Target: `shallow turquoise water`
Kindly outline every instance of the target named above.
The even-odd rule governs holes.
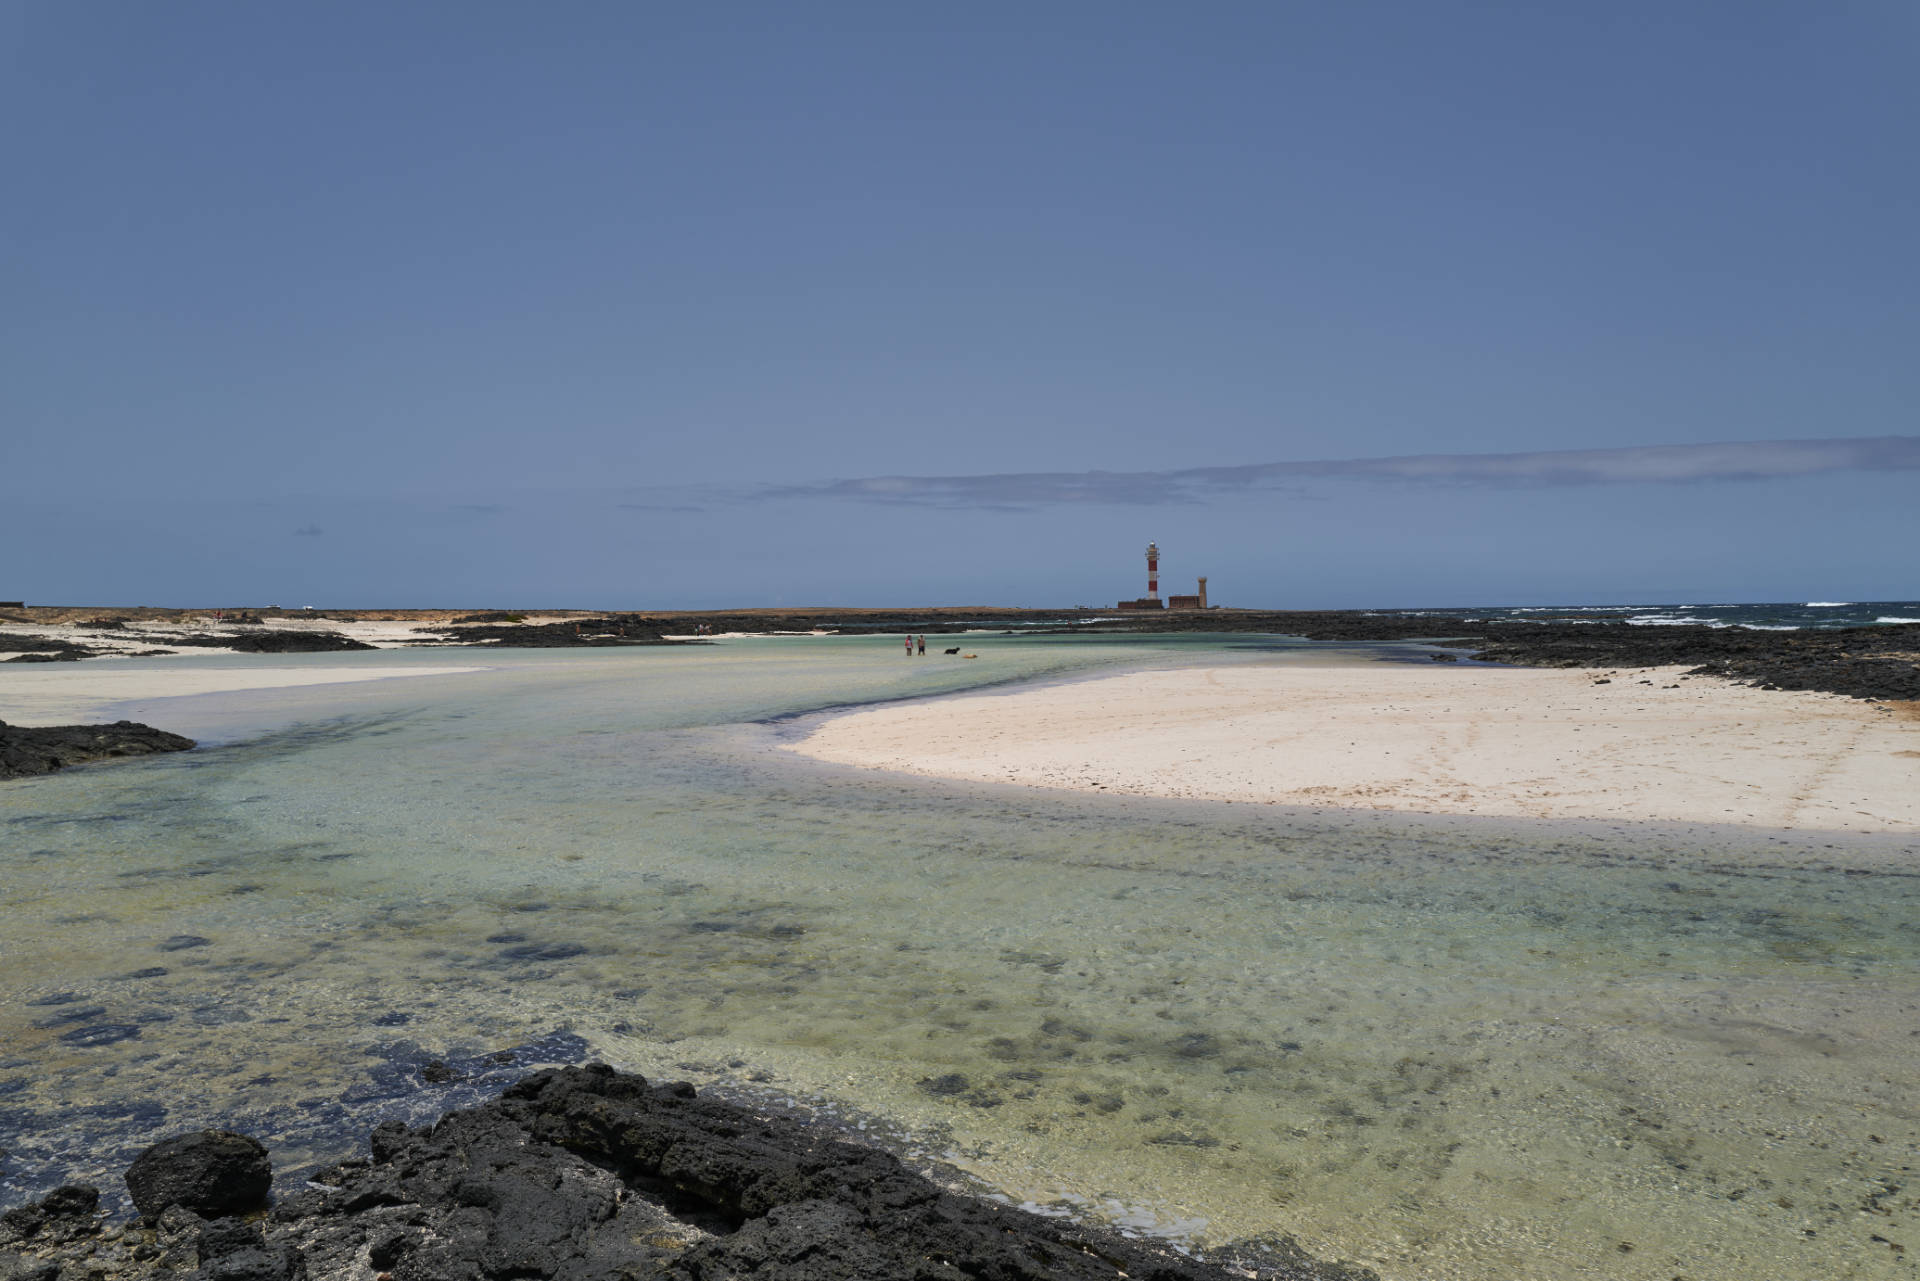
[[[819,708],[1143,663],[1321,661],[1313,649],[1166,637],[1152,641],[966,638],[973,661],[901,658],[888,638],[752,640],[678,650],[317,655],[276,666],[487,663],[484,673],[157,701],[138,712],[210,744],[191,754],[0,786],[0,1148],[0,1198],[66,1175],[105,1177],[154,1135],[217,1121],[262,1133],[285,1165],[335,1156],[384,1115],[430,1116],[534,1062],[589,1054],[855,1126],[1012,1197],[1204,1243],[1288,1230],[1319,1251],[1367,1260],[1389,1277],[1910,1277],[1899,1243],[1920,1254],[1911,1170],[1919,1135],[1912,1058],[1920,1028],[1920,874],[1911,846],[1890,840],[1308,812],[954,785],[817,765],[777,749]],[[427,1086],[417,1069],[433,1057],[467,1080]]]

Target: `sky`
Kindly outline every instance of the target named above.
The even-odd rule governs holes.
[[[1272,608],[1915,598],[1920,537],[1920,10],[1906,0],[1521,2],[888,4],[329,3],[0,0],[0,512],[0,598],[75,604],[714,608],[761,605],[1106,604],[1144,592],[1144,544],[1161,545],[1163,591],[1208,573],[1215,603]]]

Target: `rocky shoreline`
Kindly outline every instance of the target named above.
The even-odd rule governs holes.
[[[541,1278],[569,1281],[909,1281],[1229,1281],[1378,1281],[1369,1269],[1314,1260],[1286,1235],[1241,1242],[1203,1259],[1164,1244],[1020,1210],[944,1188],[885,1152],[835,1138],[817,1127],[705,1097],[684,1082],[659,1084],[597,1064],[538,1072],[509,1087],[501,1097],[415,1130],[391,1121],[374,1129],[370,1157],[342,1161],[269,1208],[270,1157],[257,1141],[221,1130],[176,1136],[145,1151],[125,1175],[139,1218],[110,1224],[98,1212],[99,1190],[73,1185],[0,1215],[0,1277],[8,1281],[96,1281],[189,1276],[206,1281],[502,1281]]]
[[[1543,625],[1524,631],[1493,631],[1473,640],[1446,642],[1452,646],[1475,648],[1474,660],[1542,667],[1615,667],[1688,666],[1690,675],[1711,675],[1766,689],[1819,691],[1863,699],[1897,701],[1920,699],[1920,627],[1880,626],[1801,632],[1773,632],[1697,627],[1636,628],[1621,624],[1589,626]]]
[[[1605,613],[1563,617],[1542,613],[1525,621],[1356,611],[1274,611],[1226,609],[1112,614],[1104,611],[985,608],[795,609],[712,612],[631,612],[267,611],[217,618],[184,610],[32,610],[0,617],[0,651],[18,663],[171,652],[172,647],[223,649],[247,653],[302,653],[387,647],[580,648],[697,643],[699,635],[827,632],[842,635],[951,634],[985,630],[1027,635],[1263,634],[1330,642],[1424,642],[1486,662],[1531,666],[1613,668],[1675,666],[1766,688],[1813,690],[1875,700],[1920,700],[1920,626],[1895,624],[1784,632],[1700,625],[1638,626]]]
[[[194,740],[138,723],[125,720],[109,724],[38,727],[12,726],[0,720],[0,779],[11,779],[51,773],[66,767],[97,760],[189,750],[196,745]]]
[[[1637,626],[1616,620],[1589,622],[1495,622],[1454,617],[1396,617],[1340,612],[1324,613],[1220,611],[1203,614],[1091,623],[1071,629],[1052,629],[1049,634],[1202,632],[1286,634],[1318,641],[1424,641],[1446,649],[1470,650],[1475,661],[1523,666],[1602,668],[1688,667],[1689,674],[1716,676],[1763,688],[1818,691],[1865,699],[1899,701],[1920,699],[1920,625],[1887,625],[1800,631],[1769,631],[1699,625]]]

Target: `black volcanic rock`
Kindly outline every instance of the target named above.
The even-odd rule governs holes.
[[[90,647],[56,637],[0,634],[0,653],[13,653],[22,655],[67,656],[82,658],[93,655],[96,651]]]
[[[945,1191],[884,1152],[836,1140],[796,1121],[761,1116],[700,1096],[684,1082],[661,1086],[596,1065],[541,1072],[511,1087],[497,1103],[446,1117],[428,1132],[388,1124],[375,1133],[373,1164],[344,1166],[321,1180],[338,1184],[332,1194],[302,1194],[274,1214],[288,1225],[325,1223],[336,1234],[362,1219],[361,1238],[334,1239],[322,1252],[333,1256],[364,1241],[390,1264],[395,1279],[653,1275],[682,1281],[750,1275],[760,1281],[845,1281],[850,1278],[1003,1278],[1007,1281],[1088,1281],[1126,1276],[1167,1281],[1214,1281],[1234,1274],[1168,1250]],[[1268,1277],[1359,1281],[1369,1273],[1310,1263]]]
[[[265,1207],[271,1182],[271,1168],[266,1149],[253,1138],[230,1131],[204,1130],[165,1140],[143,1151],[126,1172],[125,1180],[137,1210],[153,1219],[175,1204],[206,1219],[246,1213]]]
[[[272,630],[264,629],[187,635],[168,635],[166,644],[190,647],[230,648],[242,653],[305,653],[376,649],[373,645],[353,639],[339,633],[297,630]]]
[[[0,1230],[15,1241],[28,1241],[36,1238],[50,1242],[65,1242],[88,1233],[98,1208],[99,1194],[97,1189],[83,1185],[67,1185],[55,1189],[37,1204],[17,1207],[0,1214]]]
[[[516,648],[599,647],[676,643],[664,639],[665,626],[659,621],[632,614],[613,614],[593,618],[534,625],[487,623],[461,627],[451,632],[451,644],[485,644]]]
[[[306,1281],[309,1275],[303,1257],[296,1247],[285,1243],[268,1244],[260,1225],[225,1218],[200,1227],[194,1251],[201,1270],[195,1276],[210,1281]]]
[[[195,741],[128,720],[110,724],[45,727],[19,727],[0,722],[0,780],[49,773],[67,766],[105,758],[136,756],[192,749]]]
[[[200,1277],[292,1281],[389,1275],[393,1281],[627,1281],[642,1277],[671,1281],[1183,1281],[1378,1281],[1369,1269],[1315,1261],[1287,1237],[1260,1238],[1205,1262],[1170,1248],[948,1191],[879,1150],[841,1141],[818,1127],[701,1097],[685,1082],[659,1085],[599,1065],[537,1072],[480,1107],[448,1113],[428,1129],[385,1122],[371,1135],[371,1159],[345,1160],[284,1199],[260,1222],[228,1218],[205,1223],[176,1200],[160,1210],[147,1245],[133,1244],[141,1230],[102,1231],[91,1219],[58,1237],[43,1232],[51,1201],[0,1215],[0,1275],[95,1276],[107,1281],[176,1275],[198,1262]],[[172,1171],[180,1159],[153,1149],[137,1161]],[[208,1214],[229,1214],[242,1199],[206,1204]]]
[[[1688,666],[1691,674],[1717,676],[1767,688],[1822,691],[1866,699],[1920,700],[1920,628],[1896,625],[1796,631],[1769,631],[1699,626],[1637,627],[1621,624],[1587,626],[1502,624],[1470,643],[1476,660],[1532,666],[1601,667]]]
[[[331,632],[261,630],[257,632],[237,632],[228,642],[231,648],[244,653],[306,653],[377,649],[374,645]]]
[[[1293,635],[1312,640],[1370,642],[1414,640],[1474,651],[1475,660],[1515,665],[1570,668],[1684,666],[1693,674],[1718,676],[1767,688],[1823,691],[1865,699],[1920,700],[1920,625],[1892,625],[1789,631],[1691,625],[1646,627],[1591,614],[1581,621],[1496,621],[1432,615],[1382,615],[1352,611],[1237,611],[1174,612],[1107,619],[1051,630],[1047,634],[1207,632]]]

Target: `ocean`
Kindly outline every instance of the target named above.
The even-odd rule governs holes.
[[[1599,622],[1619,621],[1638,626],[1702,625],[1716,628],[1735,627],[1762,630],[1825,630],[1881,624],[1920,624],[1920,601],[1859,602],[1820,600],[1816,601],[1764,603],[1593,604],[1440,608],[1364,611],[1373,614],[1398,617],[1444,616],[1509,621]]]
[[[457,653],[472,673],[164,699],[106,709],[202,739],[202,750],[0,784],[0,1205],[78,1178],[117,1194],[124,1164],[157,1137],[213,1124],[257,1134],[273,1151],[282,1186],[357,1150],[378,1120],[427,1121],[541,1064],[599,1059],[858,1134],[983,1194],[1197,1246],[1291,1234],[1314,1253],[1366,1262],[1389,1280],[1907,1278],[1920,1248],[1913,1169],[1920,1146],[1920,869],[1912,840],[1738,829],[1428,817],[1039,792],[826,766],[784,750],[823,713],[885,700],[1155,666],[1343,661],[1405,650],[1255,637],[978,637],[965,640],[978,660],[904,659],[894,638],[756,638],[680,648]],[[331,671],[448,665],[449,653],[430,650],[117,662]]]

